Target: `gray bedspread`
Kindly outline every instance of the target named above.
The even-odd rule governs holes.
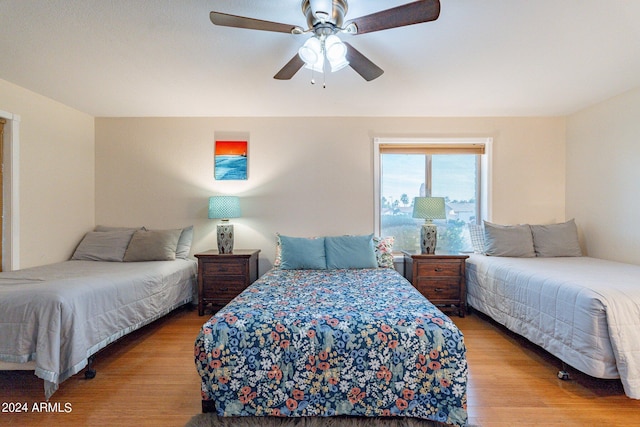
[[[196,281],[197,263],[192,260],[177,259],[172,261],[134,262],[130,263],[86,261],[69,261],[11,272],[0,273],[0,361],[22,363],[35,360],[35,375],[45,380],[45,396],[47,400],[57,389],[59,384],[85,367],[89,357],[107,345],[130,332],[155,320],[191,300]]]
[[[627,396],[640,400],[640,266],[587,257],[539,257],[531,258],[497,257],[474,254],[467,260],[466,269],[468,303],[513,331],[525,337],[565,362],[589,375],[600,378],[620,378]]]

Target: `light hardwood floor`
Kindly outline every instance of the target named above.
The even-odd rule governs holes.
[[[193,344],[200,327],[208,317],[197,316],[197,310],[180,309],[168,316],[126,337],[101,352],[96,361],[97,377],[86,381],[82,372],[63,383],[50,402],[69,412],[33,412],[33,405],[44,401],[42,381],[34,377],[32,372],[0,372],[0,404],[27,403],[28,413],[0,413],[0,425],[33,426],[37,425],[58,426],[182,426],[200,411],[199,379],[193,360]],[[463,318],[451,317],[463,332],[468,350],[469,374],[468,402],[469,422],[476,426],[640,426],[640,401],[626,398],[618,381],[595,380],[571,370],[573,379],[567,382],[557,379],[556,374],[561,365],[558,360],[479,315],[471,314]]]

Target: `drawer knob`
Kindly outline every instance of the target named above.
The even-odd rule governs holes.
[[[436,272],[440,272],[444,270],[443,269],[439,267],[437,267],[433,270]]]
[[[220,293],[221,292],[225,292],[229,290],[229,288],[227,287],[223,287],[225,288],[219,288]]]
[[[434,292],[439,293],[444,291],[444,289],[440,288],[436,288],[435,287]]]

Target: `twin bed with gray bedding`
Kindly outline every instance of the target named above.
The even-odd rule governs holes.
[[[10,272],[0,273],[0,361],[35,367],[35,375],[45,380],[45,396],[47,400],[57,389],[59,384],[85,367],[90,356],[121,337],[155,320],[192,300],[198,264],[184,255],[189,253],[191,238],[188,229],[169,232],[131,229],[131,233],[114,230],[87,233],[71,260],[59,263]],[[137,262],[124,262],[129,249],[129,260],[136,258]]]
[[[532,225],[527,236],[526,226],[518,226],[511,229],[500,228],[496,234],[491,224],[485,223],[485,239],[484,254],[473,254],[467,261],[466,269],[467,301],[470,306],[488,315],[499,323],[543,348],[567,364],[591,376],[606,379],[620,378],[627,396],[640,400],[640,266],[582,256],[578,246],[574,223],[570,222],[541,230]],[[520,234],[509,243],[500,233]],[[503,251],[499,256],[494,255],[498,250]]]

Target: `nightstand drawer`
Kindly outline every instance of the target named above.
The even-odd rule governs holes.
[[[222,262],[214,262],[208,261],[203,264],[203,274],[207,276],[212,275],[218,276],[223,275],[242,275],[245,273],[246,267],[244,263],[240,263]]]
[[[230,300],[246,288],[248,284],[245,282],[245,278],[242,276],[216,276],[216,285],[213,287],[203,287],[203,296],[206,298],[217,298],[219,299],[231,296]]]
[[[458,261],[448,262],[440,260],[437,262],[429,262],[417,261],[417,273],[419,277],[430,276],[428,277],[441,276],[460,276],[461,272],[461,263]]]
[[[426,298],[433,301],[444,300],[459,300],[461,297],[460,281],[457,279],[419,279],[416,287]]]

